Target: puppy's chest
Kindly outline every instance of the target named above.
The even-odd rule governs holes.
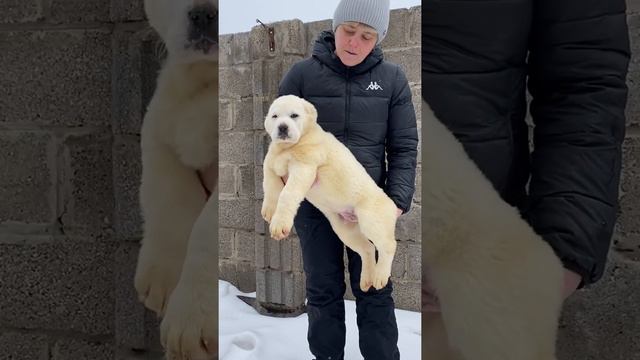
[[[288,175],[289,171],[289,164],[291,160],[291,156],[288,154],[280,154],[273,157],[271,163],[271,168],[278,176],[282,177]]]

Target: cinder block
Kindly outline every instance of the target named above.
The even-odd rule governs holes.
[[[233,106],[234,100],[224,99],[219,99],[219,132],[228,131],[233,130]]]
[[[415,282],[399,280],[395,280],[393,283],[393,289],[392,296],[393,296],[396,308],[411,311],[420,311],[421,301],[421,282]]]
[[[228,259],[232,258],[233,254],[233,244],[235,240],[235,232],[233,229],[225,228],[219,228],[219,259]]]
[[[33,22],[40,20],[43,18],[42,8],[37,0],[4,0],[1,6],[2,10],[0,13],[0,24],[9,24]]]
[[[307,48],[304,56],[306,57],[311,55],[315,42],[318,38],[321,32],[327,30],[332,30],[332,19],[327,19],[329,20],[324,20],[306,23],[307,33],[307,39],[306,37],[307,44]]]
[[[255,201],[254,202],[254,231],[258,234],[267,234],[264,236],[268,237],[267,231],[268,231],[267,223],[266,222],[263,218],[261,214],[262,201],[261,200],[257,200]]]
[[[48,223],[53,221],[56,207],[55,178],[56,164],[55,160],[56,147],[51,135],[46,133],[34,133],[15,131],[1,131],[0,136],[0,196],[0,223],[8,221],[28,223]]]
[[[3,331],[0,335],[0,358],[10,360],[32,360],[49,359],[48,357],[49,349],[47,336],[45,335],[28,334],[15,332]]]
[[[419,164],[416,168],[415,190],[415,191],[413,199],[415,203],[420,204],[421,204],[422,186],[422,168]]]
[[[250,54],[253,61],[261,59],[277,57],[283,54],[293,54],[304,55],[306,52],[306,33],[304,25],[300,20],[285,21],[277,22],[268,25],[274,28],[275,42],[275,50],[270,52],[268,31],[263,26],[259,25],[253,27],[250,33]]]
[[[283,61],[291,56],[284,56],[276,59],[272,59],[261,61],[255,61],[253,64],[252,73],[253,81],[253,93],[259,96],[277,96],[279,85],[283,77],[295,61]],[[265,110],[264,115],[268,112],[268,106]],[[298,57],[294,57],[294,59],[298,59]],[[264,122],[264,117],[262,119]]]
[[[287,238],[279,241],[280,243],[280,262],[281,270],[286,271],[292,271],[293,261],[293,253],[292,249],[294,245],[290,236]]]
[[[267,269],[256,269],[256,297],[257,301],[262,302],[267,302]]]
[[[152,28],[145,27],[136,31],[132,30],[115,30],[113,37],[113,54],[114,62],[113,66],[114,90],[112,94],[114,127],[114,132],[118,134],[139,134],[147,107],[155,90],[157,77],[161,66],[162,57],[159,52],[159,37]]]
[[[119,22],[142,21],[146,18],[144,11],[144,0],[113,0],[109,3],[111,3],[110,13],[110,17],[112,22]]]
[[[396,229],[396,236],[398,240],[410,240],[418,242],[422,241],[421,240],[421,206],[416,205],[414,204],[408,213],[404,214],[398,219],[398,223]]]
[[[385,59],[392,63],[398,64],[401,67],[410,83],[417,83],[421,82],[421,51],[420,47],[411,47],[413,48],[398,50],[394,50],[385,52]]]
[[[255,252],[256,250],[255,237],[253,232],[237,230],[235,236],[235,245],[236,257],[241,260],[255,262]]]
[[[268,258],[267,253],[268,247],[267,243],[268,239],[265,235],[254,232],[255,248],[255,264],[256,268],[261,269],[265,269],[268,265]]]
[[[254,165],[258,166],[262,165],[267,152],[269,147],[270,141],[269,135],[264,132],[258,132],[254,134]]]
[[[290,272],[284,272],[283,275],[284,285],[283,292],[283,304],[287,306],[296,308],[301,307],[304,303],[305,298],[304,289],[304,279],[302,275],[298,273]]]
[[[635,14],[640,13],[640,0],[626,0],[627,8],[627,14]]]
[[[226,132],[221,134],[219,139],[220,143],[219,149],[220,163],[225,164],[245,165],[252,164],[253,158],[253,152],[254,148],[253,143],[253,135],[249,132]]]
[[[0,272],[3,280],[0,285],[0,322],[5,326],[24,329],[75,331],[90,335],[114,334],[114,259],[115,243],[111,241],[105,242],[97,242],[76,241],[58,237],[49,242],[10,244],[1,244],[0,259]]]
[[[109,128],[111,119],[111,95],[112,55],[110,34],[108,30],[84,30],[46,31],[0,31],[0,43],[3,44],[0,54],[0,109],[0,125],[13,124],[44,126],[92,127]]]
[[[145,314],[145,307],[138,299],[138,295],[134,285],[134,278],[137,264],[139,248],[139,244],[135,243],[126,242],[119,244],[114,257],[115,265],[114,271],[115,305],[115,334],[114,339],[116,345],[125,347],[129,349],[145,349],[146,345]]]
[[[282,262],[281,253],[282,255],[281,246],[281,242],[277,240],[270,239],[267,241],[268,247],[268,262],[269,260],[268,268],[273,269],[282,270]]]
[[[264,197],[263,184],[264,174],[264,170],[262,166],[256,166],[255,165],[253,175],[254,173],[254,197],[256,200],[260,200],[262,201]]]
[[[49,0],[50,13],[46,18],[47,22],[51,23],[62,24],[76,23],[99,22],[105,23],[110,21],[110,3],[102,0]]]
[[[407,262],[407,244],[403,242],[398,242],[394,259],[392,266],[391,274],[394,279],[400,279],[404,278],[406,272]]]
[[[237,65],[230,67],[221,67],[219,70],[220,80],[219,78],[220,84],[225,84],[220,89],[219,97],[223,99],[239,99],[243,97],[251,96],[252,92],[252,73],[251,66],[247,65]]]
[[[255,186],[256,188],[255,179],[255,173],[256,167],[252,164],[250,165],[245,165],[239,166],[239,174],[240,178],[239,183],[239,195],[242,197],[255,198]]]
[[[234,115],[233,129],[236,131],[248,131],[253,130],[253,99],[249,97],[250,98],[242,98],[241,100],[233,102],[234,106],[233,117]]]
[[[640,354],[640,340],[635,334],[640,333],[640,309],[637,305],[640,301],[640,284],[637,280],[640,276],[640,263],[626,259],[616,254],[612,253],[603,279],[587,289],[579,291],[566,300],[560,324],[558,347],[558,358],[570,360],[598,359],[617,360],[636,359]]]
[[[408,280],[413,280],[419,282],[421,281],[422,273],[422,254],[421,245],[417,244],[409,243],[407,246],[407,271],[406,276]]]
[[[252,61],[251,57],[250,46],[250,32],[246,32],[242,33],[234,34],[231,45],[232,45],[231,49],[232,59],[233,64],[248,64]]]
[[[385,49],[401,47],[407,47],[409,33],[411,22],[410,14],[408,9],[395,9],[390,12],[389,26],[387,34],[381,45]]]
[[[248,199],[236,199],[234,200],[220,200],[219,215],[219,226],[222,227],[249,230],[254,230],[254,218],[250,215],[254,213],[254,202]]]
[[[249,292],[254,292],[256,289],[256,270],[254,266],[251,262],[246,261],[242,261],[237,264],[237,274],[238,280],[237,285],[239,290],[246,293]]]
[[[140,207],[139,198],[140,179],[142,170],[139,137],[135,136],[116,136],[113,148],[113,180],[115,207],[114,218],[116,234],[119,239],[137,241],[142,237],[143,233],[142,227],[143,221]]]
[[[237,166],[233,165],[219,165],[219,194],[231,197],[236,197],[238,192],[236,184],[236,170]]]
[[[232,49],[233,45],[233,40],[234,34],[221,34],[218,39],[219,43],[219,67],[228,67],[232,66],[234,62]]]
[[[59,339],[53,347],[51,360],[112,360],[114,357],[114,344],[109,342],[103,342],[75,339]]]
[[[112,233],[114,205],[112,147],[113,140],[110,134],[89,134],[87,135],[69,136],[64,140],[65,156],[64,188],[63,197],[64,208],[61,220],[65,233],[95,236]]]
[[[255,95],[253,99],[253,106],[254,130],[264,130],[264,121],[271,103],[275,98],[278,94],[265,94],[261,95]],[[262,132],[261,135],[266,133]]]
[[[232,260],[219,260],[219,279],[224,280],[233,284],[237,284],[237,271],[236,262]]]
[[[299,237],[296,236],[292,238],[292,271],[293,271],[297,273],[302,273],[303,271],[303,259],[301,250]]]
[[[283,272],[269,269],[267,272],[267,301],[278,304],[284,304],[283,291],[284,282],[283,279]]]
[[[422,37],[422,33],[421,6],[417,6],[409,9],[410,13],[409,18],[409,44],[416,44],[419,46],[421,45]]]

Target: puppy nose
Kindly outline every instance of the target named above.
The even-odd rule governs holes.
[[[289,127],[285,124],[280,124],[278,127],[278,133],[279,135],[283,135],[287,134],[288,128]]]
[[[218,11],[214,8],[210,6],[197,6],[190,10],[188,14],[190,25],[190,38],[196,40],[204,36],[210,37],[211,39],[217,38],[217,33]]]

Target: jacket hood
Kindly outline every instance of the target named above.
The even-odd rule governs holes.
[[[370,54],[359,64],[352,67],[348,67],[342,63],[335,53],[335,37],[333,32],[329,31],[323,31],[316,40],[314,44],[312,55],[314,57],[337,73],[344,74],[349,70],[353,74],[360,74],[368,71],[383,61],[383,54],[382,49],[377,45]]]

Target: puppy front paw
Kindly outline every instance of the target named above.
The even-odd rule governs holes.
[[[217,304],[215,300],[216,293],[214,283],[200,283],[182,279],[171,296],[167,309],[166,314],[161,323],[161,341],[166,353],[166,358],[174,360],[209,360],[218,359],[217,318]]]
[[[282,215],[278,213],[272,217],[269,228],[272,239],[279,240],[286,238],[289,234],[293,226],[293,218]]]
[[[261,214],[263,218],[266,222],[271,223],[271,220],[275,212],[277,204],[278,203],[266,200],[263,200],[261,212]]]
[[[390,270],[378,263],[375,268],[374,272],[373,281],[373,286],[376,290],[380,290],[386,286],[391,275]]]
[[[135,288],[138,294],[139,300],[149,309],[153,311],[159,316],[163,315],[169,298],[179,279],[182,265],[181,261],[176,259],[177,254],[165,253],[154,247],[146,242],[144,242],[140,250],[134,281]]]

